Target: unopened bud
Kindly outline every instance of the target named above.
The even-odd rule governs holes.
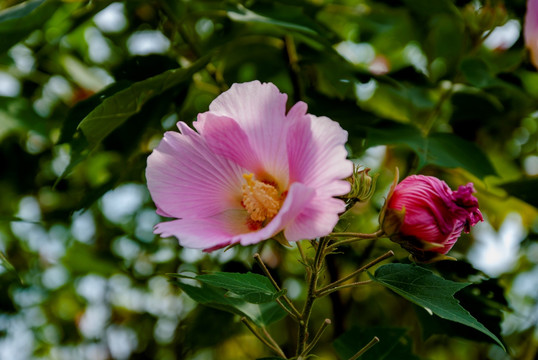
[[[474,189],[472,184],[463,185],[453,192],[446,183],[432,176],[414,175],[408,177],[398,184],[398,176],[396,171],[396,177],[387,197],[387,201],[380,214],[380,222],[382,230],[393,242],[397,243],[409,252],[414,261],[427,263],[442,260],[455,259],[445,255],[453,246],[463,231],[469,232],[470,227],[483,220],[478,205],[478,200],[472,195]]]
[[[345,197],[345,198],[353,201],[364,202],[368,201],[374,193],[376,184],[377,174],[373,177],[369,175],[370,168],[360,169],[360,166],[354,166],[353,175],[347,179],[351,184],[351,190]]]

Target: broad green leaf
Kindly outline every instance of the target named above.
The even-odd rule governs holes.
[[[464,60],[463,60],[460,66],[461,71],[464,76],[471,85],[479,88],[483,88],[491,85],[494,81],[486,63],[482,59],[478,58],[469,58]]]
[[[353,327],[337,338],[333,344],[334,349],[341,359],[349,359],[365,346],[376,336],[379,338],[379,342],[360,357],[361,360],[390,360],[394,359],[403,360],[418,360],[419,358],[412,353],[411,345],[405,334],[407,329],[397,328],[387,328],[383,327],[375,328],[365,328]]]
[[[99,92],[83,100],[76,103],[69,111],[63,123],[60,138],[58,143],[65,143],[70,141],[73,137],[80,122],[106,99],[131,85],[129,81],[122,80],[111,84]]]
[[[121,125],[132,116],[140,112],[143,106],[150,100],[177,86],[187,86],[193,74],[201,70],[209,60],[209,56],[199,60],[188,68],[184,68],[169,70],[161,74],[139,82],[135,83],[129,87],[114,94],[106,99],[85,117],[78,126],[88,141],[90,149],[96,146],[113,131]]]
[[[500,187],[507,191],[511,195],[516,197],[524,201],[533,206],[538,208],[538,178],[533,178],[523,179],[516,181],[502,184]]]
[[[460,305],[458,300],[454,298],[454,294],[458,291],[469,285],[469,283],[458,283],[444,279],[434,274],[430,271],[416,265],[404,264],[388,264],[380,267],[376,270],[374,275],[369,274],[371,279],[382,284],[408,300],[445,319],[460,323],[475,329],[489,336],[504,349],[502,342],[490,331],[480,323],[465,309]]]
[[[0,53],[4,52],[29,35],[32,31],[40,28],[51,16],[55,10],[62,3],[58,1],[36,0],[30,0],[12,7],[0,12]]]
[[[272,302],[263,304],[252,304],[240,299],[226,296],[226,290],[208,285],[204,284],[200,287],[187,284],[180,281],[173,282],[178,285],[186,294],[198,303],[249,318],[252,321],[259,326],[266,326],[285,317],[286,313],[276,302]]]
[[[194,354],[199,350],[205,348],[213,348],[225,342],[230,338],[235,336],[245,330],[244,325],[236,320],[233,314],[210,307],[206,306],[199,306],[188,314],[186,318],[182,321],[181,331],[178,332],[176,339],[177,343],[181,345],[181,352],[176,354],[178,359],[193,358],[190,356],[186,354]]]
[[[428,136],[426,143],[427,159],[427,163],[449,168],[462,168],[472,173],[481,178],[496,174],[495,169],[483,151],[472,142],[466,140],[456,135],[448,133],[435,133]]]
[[[363,109],[371,112],[382,118],[389,119],[404,123],[408,123],[418,118],[422,118],[431,113],[435,106],[434,96],[430,90],[426,88],[413,85],[408,83],[391,80],[392,81],[383,81],[369,82],[365,84],[357,84],[355,91],[359,104]]]
[[[300,24],[299,18],[304,22],[305,17],[297,8],[291,7],[286,7],[287,14],[280,9],[280,13],[269,14],[265,14],[254,12],[239,4],[236,8],[228,11],[229,18],[235,21],[240,22],[262,23],[263,24],[274,25],[285,29],[300,32],[312,36],[316,36],[319,34],[313,28],[307,25]],[[291,10],[293,14],[289,14]],[[280,18],[286,18],[284,19],[278,19]]]
[[[268,278],[259,274],[249,273],[244,274],[238,273],[217,272],[215,273],[196,276],[196,279],[206,284],[225,289],[242,299],[250,303],[258,304],[273,301],[284,293],[284,291],[276,292],[275,289]]]
[[[366,145],[369,147],[380,145],[405,145],[412,149],[417,155],[419,159],[419,168],[429,164],[450,168],[462,168],[481,178],[490,175],[495,174],[495,170],[487,157],[475,144],[450,133],[434,133],[426,137],[422,135],[419,129],[411,125],[394,123],[384,123],[366,128]]]

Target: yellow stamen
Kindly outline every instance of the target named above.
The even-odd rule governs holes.
[[[250,218],[254,221],[264,221],[272,218],[277,214],[280,207],[280,196],[277,189],[271,185],[257,180],[253,180],[253,174],[243,174],[244,179],[246,180],[246,184],[243,184],[242,189],[243,196],[242,199],[242,204],[250,215]]]

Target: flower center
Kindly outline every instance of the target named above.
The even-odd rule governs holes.
[[[273,185],[256,180],[253,179],[253,174],[242,174],[247,183],[242,185],[242,204],[245,208],[253,221],[260,222],[273,218],[278,212],[281,205],[280,200],[280,196],[277,189]]]

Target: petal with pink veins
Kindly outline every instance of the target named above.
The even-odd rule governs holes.
[[[172,217],[183,218],[189,218],[208,217],[229,209],[241,208],[241,186],[243,169],[234,163],[216,154],[209,149],[203,138],[197,133],[181,122],[177,124],[182,133],[168,131],[159,145],[148,158],[148,165],[146,171],[147,185],[153,200],[157,205],[160,214]]]
[[[228,117],[236,121],[247,136],[253,151],[263,167],[266,173],[271,175],[282,187],[287,187],[288,166],[284,141],[288,130],[288,122],[286,118],[286,109],[287,95],[281,93],[276,86],[270,83],[261,84],[258,80],[241,84],[233,84],[229,90],[221,94],[210,104],[209,111],[199,115],[196,127],[202,134],[207,122],[216,120],[207,114]]]

